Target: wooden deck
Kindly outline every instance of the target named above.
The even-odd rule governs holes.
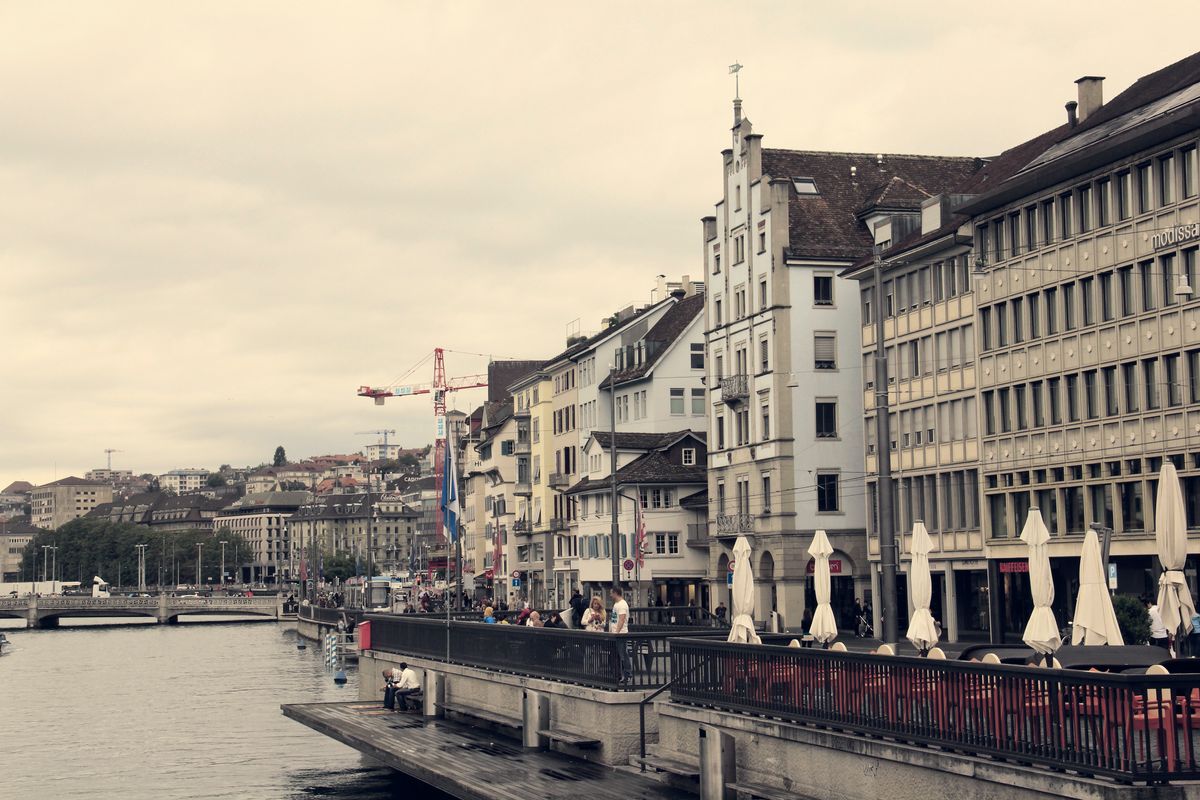
[[[518,741],[486,732],[464,724],[437,719],[428,720],[416,714],[387,712],[374,702],[345,702],[282,705],[284,715],[440,790],[467,800],[528,800],[534,798],[573,800],[695,800],[696,795],[673,789],[650,778],[573,758],[557,752],[525,750]]]

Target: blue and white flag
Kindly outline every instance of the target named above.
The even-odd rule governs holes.
[[[456,542],[458,534],[459,503],[453,441],[447,441],[444,466],[443,483],[441,490],[441,506],[443,514],[443,522],[447,535],[447,540],[452,543]]]

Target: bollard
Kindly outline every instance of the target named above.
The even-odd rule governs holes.
[[[424,717],[444,717],[442,708],[445,696],[445,677],[443,673],[425,669],[422,685],[422,708]]]
[[[539,732],[549,728],[549,697],[537,691],[525,689],[523,700],[523,711],[522,742],[524,747],[532,749],[545,749],[547,745],[546,738]]]
[[[711,726],[701,725],[699,729],[700,794],[701,800],[734,800],[735,794],[727,785],[736,781],[736,746],[733,737],[729,734]]]

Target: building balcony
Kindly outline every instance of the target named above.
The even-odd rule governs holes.
[[[532,531],[531,526],[528,520],[521,519],[514,522],[512,528],[513,533],[519,535],[529,535]]]
[[[566,531],[568,528],[568,521],[564,518],[558,517],[550,518],[550,532],[557,532]]]
[[[518,496],[523,496],[528,497],[532,495],[532,485],[527,477],[522,478],[518,478],[514,485],[514,494]]]
[[[749,377],[745,374],[727,376],[721,379],[720,384],[722,402],[729,404],[743,402],[749,397]]]
[[[718,536],[736,535],[754,532],[754,527],[752,514],[740,514],[718,515],[716,519]]]
[[[522,420],[522,419],[526,420],[530,418],[530,408],[518,408],[513,410],[513,416],[515,419]]]
[[[514,443],[514,455],[529,455],[531,447],[530,441],[526,439],[523,440],[519,438]]]
[[[559,489],[566,488],[569,484],[568,474],[557,472],[549,474],[548,486],[553,489]]]

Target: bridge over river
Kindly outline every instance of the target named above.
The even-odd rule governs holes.
[[[159,623],[176,624],[182,615],[227,615],[254,616],[276,621],[283,617],[283,597],[179,597],[165,594],[151,597],[114,597],[102,598],[63,596],[10,598],[0,599],[0,618],[12,618],[25,619],[29,628],[56,627],[62,618],[99,618],[152,617]]]

